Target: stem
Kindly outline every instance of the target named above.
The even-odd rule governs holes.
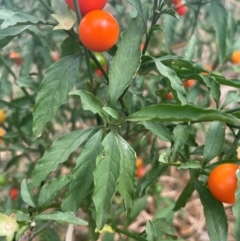
[[[240,129],[240,126],[239,126],[232,124],[226,124],[227,126],[233,128]]]
[[[78,24],[80,23],[82,17],[81,14],[79,3],[77,0],[73,0],[75,11],[77,16]]]
[[[239,130],[236,136],[236,137],[239,141],[240,137],[240,130]]]
[[[1,55],[0,58],[2,62],[7,69],[13,77],[15,82],[16,82],[17,78],[17,77],[16,75],[8,65],[5,60]],[[34,100],[29,94],[24,87],[20,87],[23,92],[24,92],[25,96],[29,99],[32,104],[36,103],[35,102]]]
[[[157,22],[158,16],[158,12],[156,12],[157,10],[158,4],[158,0],[154,0],[153,11],[153,16],[151,25],[150,30],[146,37],[146,39],[143,50],[142,51],[143,55],[144,55],[146,51],[151,38],[152,33],[153,31],[151,30],[153,25]]]
[[[181,155],[183,154],[179,152],[179,156],[186,162],[190,161],[183,155]],[[185,144],[185,146],[186,146],[186,145]]]
[[[23,109],[21,108],[20,107],[13,104],[9,102],[3,101],[5,100],[0,99],[0,103],[3,103],[5,105],[10,106],[19,110]]]
[[[49,227],[50,225],[54,223],[54,221],[50,221],[48,222],[43,225],[38,229],[36,231],[34,235],[30,240],[30,241],[45,229]]]
[[[54,14],[54,12],[51,8],[45,1],[41,0],[39,0],[46,9],[52,14]]]
[[[129,237],[130,237],[136,240],[143,241],[148,241],[144,238],[140,237],[140,236],[128,231],[117,228],[119,227],[112,226],[112,227],[116,232],[121,233],[128,236]]]
[[[195,17],[192,30],[191,37],[193,35],[196,27],[198,18],[200,11],[201,6],[202,4],[202,0],[200,0],[200,4],[198,6]]]
[[[83,46],[85,58],[86,60],[87,67],[90,80],[90,81],[93,87],[94,84],[92,72],[92,67],[91,69],[89,54],[87,48],[84,46]]]
[[[90,56],[93,60],[102,73],[107,82],[108,84],[109,82],[109,78],[106,72],[101,65],[93,53],[89,51],[89,54]]]
[[[231,113],[235,112],[240,111],[240,107],[236,108],[229,110],[224,111],[227,113]]]
[[[91,68],[89,56],[87,48],[84,46],[83,45],[84,53],[85,56],[88,72],[91,84],[94,85],[93,77],[92,73],[92,69]],[[81,14],[79,3],[77,0],[72,1],[74,2],[74,5],[77,17],[78,23],[79,24],[81,20],[82,17]]]
[[[204,170],[199,170],[199,174],[203,174],[204,175],[209,176],[210,173]]]

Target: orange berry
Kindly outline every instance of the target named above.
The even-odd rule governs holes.
[[[1,124],[5,121],[6,117],[6,115],[4,111],[0,109],[0,124]]]
[[[51,56],[53,61],[56,62],[59,60],[59,53],[57,52],[51,52]]]
[[[233,52],[231,58],[232,63],[236,64],[240,64],[240,50],[237,50]]]
[[[23,62],[23,58],[21,58],[20,54],[17,52],[12,52],[9,54],[9,58],[14,61],[17,65],[22,66]]]
[[[205,67],[205,68],[211,71],[213,70],[212,66],[208,64],[207,64],[203,66]]]
[[[188,80],[183,82],[183,86],[186,88],[189,88],[193,86],[194,84],[195,86],[195,80],[194,79],[190,79]]]
[[[210,71],[212,71],[213,70],[211,65],[206,64],[206,65],[203,66]],[[202,75],[208,75],[208,73],[206,72],[201,72]]]
[[[174,98],[172,93],[170,92],[166,94],[166,98],[169,99],[169,100]]]
[[[119,28],[118,21],[109,13],[103,10],[95,10],[90,12],[89,12],[84,16],[80,22],[78,29],[79,36],[82,43],[84,45],[90,50],[96,52],[104,52],[108,50],[114,46],[118,39],[120,30]]]
[[[1,137],[5,135],[6,133],[6,131],[2,128],[0,128],[0,137]],[[0,138],[0,143],[2,143],[4,141]]]
[[[218,166],[212,170],[209,176],[208,181],[208,186],[210,191],[215,198],[220,201],[224,203],[228,203],[231,204],[235,203],[235,192],[237,188],[237,182],[238,182],[236,174],[239,167],[238,165],[230,163],[225,163]]]
[[[20,58],[20,54],[17,52],[12,52],[9,54],[9,58],[12,59],[19,59]]]
[[[141,168],[139,167],[143,166],[143,161],[141,157],[137,157],[136,160],[136,164],[137,168]]]
[[[136,173],[136,177],[139,178],[143,177],[146,173],[146,168],[143,166],[142,166],[138,168]]]

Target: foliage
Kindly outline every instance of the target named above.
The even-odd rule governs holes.
[[[199,195],[203,208],[210,240],[228,240],[228,223],[223,204],[214,198],[207,186],[207,177],[214,168],[224,163],[240,163],[237,157],[237,151],[240,134],[239,79],[240,67],[231,61],[232,52],[240,50],[239,31],[233,9],[226,9],[222,1],[188,0],[182,3],[187,10],[181,11],[168,0],[109,0],[106,9],[112,13],[117,20],[121,33],[117,43],[103,54],[104,64],[99,61],[95,53],[87,49],[79,40],[78,27],[81,17],[79,8],[76,13],[67,8],[65,1],[33,0],[0,0],[0,46],[2,50],[0,57],[0,112],[2,116],[0,126],[4,131],[0,140],[0,169],[8,179],[0,186],[1,198],[1,215],[5,218],[12,213],[16,215],[16,237],[30,238],[35,235],[44,240],[62,240],[58,233],[58,225],[64,223],[88,227],[88,237],[80,240],[96,240],[101,236],[101,240],[114,240],[114,233],[123,234],[126,240],[154,241],[167,240],[182,240],[172,222],[174,213],[184,208],[195,190]],[[172,167],[189,174],[188,182],[178,198],[169,201],[162,196],[158,181],[162,175],[171,175]],[[154,199],[157,211],[153,218],[146,223],[144,231],[140,233],[130,231],[129,227],[146,206],[148,195]],[[236,200],[233,210],[236,221],[234,232],[237,241],[239,236],[239,188],[236,189]],[[137,174],[136,157],[142,157],[144,168],[141,175]],[[20,191],[20,195],[5,195],[13,188]],[[230,90],[225,96],[223,90]],[[6,152],[11,158],[5,159]],[[101,74],[96,74],[96,68]]]

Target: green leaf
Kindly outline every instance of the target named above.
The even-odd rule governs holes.
[[[57,169],[60,164],[64,162],[69,158],[70,154],[80,147],[82,144],[93,131],[97,129],[94,128],[91,128],[83,130],[78,130],[67,134],[55,140],[50,148],[46,150],[43,156],[37,163],[32,173],[32,179],[30,183],[29,184],[31,189],[38,186],[41,182],[45,180],[49,174]]]
[[[162,238],[163,234],[166,234],[176,240],[177,236],[174,233],[174,231],[172,225],[168,223],[166,219],[164,218],[159,218],[153,221],[148,221],[146,226],[147,240],[150,241],[163,241],[164,239]]]
[[[40,192],[39,195],[38,202],[39,206],[43,206],[48,204],[56,197],[60,190],[66,186],[71,180],[69,176],[63,176],[61,177],[52,179],[51,181],[47,183],[42,187]]]
[[[117,138],[118,146],[121,155],[120,164],[120,173],[118,181],[118,190],[120,194],[123,199],[125,208],[127,212],[127,215],[129,215],[133,206],[135,190],[136,186],[135,180],[136,170],[136,153],[128,143],[128,142],[124,140],[121,136],[117,135],[116,138]]]
[[[29,77],[20,77],[20,78],[16,80],[16,84],[20,87],[25,87],[30,88],[34,90],[36,90],[38,86],[35,82],[33,78]]]
[[[166,8],[168,9],[164,9],[161,11],[161,15],[164,14],[170,15],[171,16],[175,18],[180,20],[181,19],[175,10],[171,8]]]
[[[95,187],[93,196],[93,200],[96,210],[96,225],[98,230],[102,229],[109,217],[110,213],[111,205],[111,201],[114,194],[116,190],[117,182],[119,175],[120,164],[122,152],[121,154],[119,147],[118,137],[113,129],[104,139],[103,142],[104,149],[102,153],[98,156],[96,168],[94,172],[94,181]]]
[[[190,161],[185,163],[184,163],[179,166],[178,169],[201,169],[202,167],[201,163],[200,163],[197,161]]]
[[[119,43],[117,51],[110,66],[109,81],[109,89],[110,99],[113,107],[120,96],[121,96],[125,89],[129,86],[137,71],[140,65],[141,61],[141,53],[140,46],[142,42],[142,38],[146,31],[144,22],[142,17],[138,12],[137,18],[132,18],[128,26],[128,29],[122,34],[120,43]]]
[[[154,225],[153,224],[150,220],[149,220],[146,225],[146,229],[147,239],[149,241],[156,241],[160,239],[157,239],[157,232]]]
[[[69,188],[62,202],[62,209],[65,211],[72,211],[76,213],[82,200],[86,197],[91,189],[91,185],[93,184],[93,172],[96,166],[96,160],[97,156],[101,153],[103,149],[101,141],[102,137],[102,130],[101,130],[91,137],[84,147],[81,153],[76,162],[76,166],[73,171],[71,175],[72,180]]]
[[[173,138],[171,132],[168,130],[169,129],[160,123],[157,123],[145,121],[145,122],[140,123],[142,124],[162,141],[171,142],[173,141]]]
[[[185,207],[186,204],[190,196],[191,196],[195,189],[194,188],[194,184],[193,179],[191,179],[184,188],[177,200],[173,209],[173,211],[177,211],[182,208]]]
[[[57,211],[52,213],[46,214],[39,214],[35,216],[35,220],[41,220],[46,221],[50,220],[55,221],[61,223],[67,223],[77,225],[85,225],[89,224],[85,221],[79,218],[77,218],[73,212],[59,212]]]
[[[226,96],[223,104],[221,107],[221,109],[224,109],[227,105],[236,103],[240,103],[240,93],[237,91],[229,91]]]
[[[88,110],[94,113],[94,114],[98,113],[101,117],[105,119],[105,114],[102,108],[103,108],[101,101],[94,96],[94,95],[89,92],[82,90],[74,90],[69,93],[69,95],[78,95],[81,99],[82,107],[84,110]]]
[[[47,61],[46,66],[50,66],[52,63],[51,59],[50,61],[49,59],[50,55],[49,50],[53,49],[52,48],[52,44],[49,40],[48,35],[45,35],[41,28],[39,28],[36,26],[32,26],[28,31],[32,36],[34,38],[34,42],[38,42],[39,47],[38,48],[39,53],[40,55],[43,59],[43,61]],[[31,57],[32,59],[33,55],[31,52],[29,53],[28,53]],[[33,49],[36,47],[34,43],[33,44]],[[48,56],[47,59],[46,56]],[[30,61],[33,62],[33,60]],[[30,51],[30,49],[28,50]],[[41,54],[40,52],[41,50]],[[27,73],[28,75],[28,72]]]
[[[60,233],[59,235],[58,232],[59,230],[54,227],[52,229],[51,226],[49,226],[45,229],[38,235],[40,240],[49,241],[61,241],[63,240],[59,237]]]
[[[114,109],[110,107],[103,107],[103,110],[109,115],[113,118],[119,121],[119,116],[118,112]]]
[[[133,107],[130,109],[135,109],[138,104],[138,101],[140,105],[141,103],[141,107],[144,107],[145,105],[146,100],[145,99],[143,96],[142,89],[139,88],[135,86],[129,86],[128,91],[132,94],[131,98],[129,95],[130,102],[132,99],[133,106],[127,106],[127,108]]]
[[[126,221],[126,225],[129,226],[139,215],[142,210],[144,210],[147,204],[147,195],[144,196],[135,200],[131,213],[127,218],[125,221]]]
[[[32,194],[27,182],[26,179],[23,179],[22,183],[21,181],[21,196],[24,202],[28,204],[28,205],[32,207],[36,207],[35,201]]]
[[[240,224],[240,217],[239,212],[240,214],[240,172],[238,172],[237,175],[238,182],[238,186],[236,191],[235,194],[236,200],[233,206],[233,208],[232,208],[235,219],[234,224],[233,233],[236,240],[237,241],[239,241],[240,233],[240,228],[239,230]]]
[[[13,97],[13,89],[14,85],[13,85],[11,80],[8,77],[9,73],[7,69],[4,67],[0,69],[1,73],[0,82],[0,88],[1,90],[0,95],[0,99],[2,99],[3,100],[5,96],[7,96],[12,99]],[[0,57],[0,63],[2,66],[1,60],[2,60]],[[10,103],[9,103],[10,105],[12,104]],[[4,66],[4,63],[3,64]]]
[[[38,89],[37,94],[36,104],[33,111],[33,135],[35,139],[40,136],[45,125],[49,121],[56,115],[58,110],[61,105],[67,102],[67,97],[69,92],[72,88],[77,76],[79,65],[79,55],[75,55],[62,58],[58,61],[49,67],[46,72],[43,80]]]
[[[164,150],[159,156],[158,161],[161,163],[169,164],[167,163],[171,162],[171,157],[170,159],[171,152],[171,148],[168,148]]]
[[[211,73],[211,76],[215,77],[214,78],[219,84],[228,86],[238,88],[240,88],[240,84],[238,79],[226,79],[225,77]]]
[[[139,190],[137,190],[139,196],[142,197],[144,195],[145,195],[147,188],[149,188],[151,184],[152,184],[167,170],[168,166],[167,164],[161,163],[157,160],[153,163],[152,169],[147,173],[146,180],[140,185]]]
[[[186,97],[186,93],[181,81],[174,71],[170,68],[161,63],[160,59],[152,58],[153,59],[160,74],[166,78],[167,84],[168,86],[171,90],[173,94],[177,101],[183,103],[181,104],[186,104],[187,102]]]
[[[7,212],[3,212],[9,216],[13,213],[17,216],[16,218],[18,222],[27,222],[27,223],[31,222],[31,219],[29,215],[19,210],[12,209],[8,209],[8,210],[5,211]]]
[[[236,158],[236,154],[238,146],[238,137],[237,139],[235,135],[234,141],[230,144],[230,146],[225,152],[224,160],[234,159]]]
[[[80,53],[81,48],[80,47],[77,41],[77,40],[74,39],[70,36],[69,36],[62,42],[61,49],[61,57],[63,57],[76,54],[76,53]]]
[[[223,149],[225,140],[225,132],[226,126],[225,128],[225,123],[217,121],[213,121],[215,122],[212,122],[208,131],[206,135],[204,150],[204,162],[207,163],[210,161],[219,154],[220,154]]]
[[[201,75],[201,77],[203,81],[206,85],[208,89],[210,92],[210,96],[215,100],[217,107],[218,107],[221,94],[220,87],[219,83],[215,81],[215,78],[205,76]]]
[[[174,104],[176,105],[168,104],[158,104],[152,105],[146,107],[141,110],[130,115],[124,121],[156,121],[160,122],[171,121],[175,122],[184,121],[192,121],[197,122],[208,121],[212,121],[216,120],[223,121],[229,123],[236,124],[240,124],[240,120],[234,116],[230,114],[216,110],[198,108],[191,105],[183,105],[185,106]]]
[[[167,48],[170,49],[170,47],[173,42],[174,38],[175,28],[177,20],[176,18],[171,15],[167,14],[168,15],[163,15],[163,30],[165,41],[164,41]]]
[[[209,5],[209,13],[211,21],[211,22],[216,33],[216,37],[218,48],[218,52],[220,61],[222,64],[225,60],[226,49],[227,29],[227,13],[225,9],[222,5],[220,1],[211,1]]]
[[[174,144],[172,150],[171,161],[175,162],[178,156],[178,154],[180,151],[181,147],[185,144],[188,139],[189,134],[187,126],[178,125],[174,128],[173,132],[174,136]]]
[[[140,1],[140,0],[128,0],[128,1],[138,12],[141,16],[144,21],[145,25],[145,30],[147,25],[147,23],[146,23],[148,19],[147,20],[146,13],[145,15],[143,9],[142,4],[145,3]]]
[[[193,59],[195,52],[196,45],[197,43],[197,39],[195,35],[192,35],[188,43],[187,48],[185,53],[185,57],[186,59],[191,61]]]
[[[27,223],[31,222],[31,219],[28,214],[25,213],[19,210],[11,209],[6,209],[8,210],[4,210],[4,213],[8,215],[9,217],[13,212],[17,217],[17,221],[20,222],[27,222]]]
[[[228,224],[226,214],[222,203],[216,200],[212,195],[207,187],[201,182],[197,180],[194,181],[194,186],[198,193],[202,204],[204,209],[204,213],[206,221],[206,225],[210,240],[219,241],[227,241],[228,233]]]
[[[234,18],[233,13],[229,12],[226,14],[228,14],[227,19],[228,17],[227,30],[227,47],[228,51],[232,49],[233,48],[235,43],[236,43],[235,38],[235,34],[237,30],[237,23]]]
[[[0,47],[1,49],[7,45],[13,38],[22,32],[30,27],[32,25],[24,25],[20,26],[16,26],[10,27],[4,29],[0,29]]]
[[[3,29],[16,25],[24,25],[31,24],[46,23],[46,21],[42,21],[35,17],[36,16],[26,14],[24,13],[19,12],[15,13],[8,18],[4,20],[5,21],[1,24],[1,28]]]
[[[9,9],[0,9],[0,19],[4,20],[9,18],[15,14],[15,12]]]
[[[198,63],[193,61],[190,61],[186,59],[183,57],[172,55],[166,55],[157,59],[160,61],[165,65],[170,66],[173,68],[175,66],[182,67],[180,68],[185,68],[198,73],[205,72],[210,72],[205,67]]]
[[[170,236],[171,238],[175,239],[178,237],[175,234],[172,224],[167,221],[166,218],[158,218],[154,220],[153,221],[152,223],[157,233],[157,237],[155,238],[159,238],[156,240],[162,241],[164,239],[159,239],[161,237],[159,237],[162,233],[168,235],[166,236]]]

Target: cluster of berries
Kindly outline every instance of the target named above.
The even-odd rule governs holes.
[[[83,0],[78,0],[78,3],[82,17],[78,27],[78,31],[80,39],[83,45],[92,51],[97,52],[103,52],[109,50],[117,42],[119,35],[119,26],[117,21],[111,14],[106,11],[102,10],[105,6],[108,0],[87,0],[89,1]],[[65,0],[66,4],[73,10],[75,10],[75,8],[73,0]]]
[[[18,197],[19,189],[15,187],[12,187],[9,191],[10,196],[12,200],[16,200]],[[6,114],[4,110],[0,109],[0,125],[4,123],[6,119]],[[5,175],[4,174],[0,174],[0,186],[5,185],[7,183],[7,179]],[[6,133],[5,128],[4,130],[1,126],[0,128],[0,144],[4,142],[3,141],[1,137],[3,137]]]
[[[181,1],[183,0],[171,0],[171,1],[174,6],[174,8],[179,15],[179,16],[183,16],[187,13],[188,9],[186,5]]]

